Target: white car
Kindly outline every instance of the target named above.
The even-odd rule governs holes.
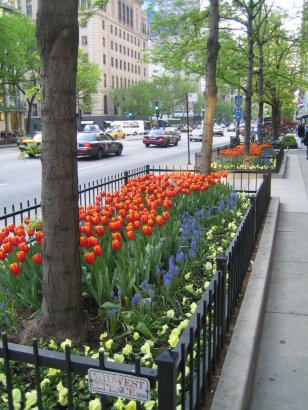
[[[221,126],[217,125],[214,125],[213,130],[213,136],[216,135],[224,136],[224,132]]]
[[[235,132],[236,130],[236,126],[234,124],[230,124],[227,128],[227,132]]]
[[[192,131],[189,136],[189,140],[192,141],[202,141],[203,132],[203,128],[202,127],[198,127]]]

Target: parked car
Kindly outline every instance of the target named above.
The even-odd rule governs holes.
[[[98,133],[94,132],[81,132],[77,134],[77,156],[83,156],[96,157],[97,159],[101,159],[105,156],[112,153],[118,156],[122,154],[123,149],[123,145],[121,142],[114,140],[111,136],[107,134],[102,132]]]
[[[22,153],[27,152],[29,157],[33,157],[38,154],[41,154],[42,148],[42,133],[40,132],[32,132],[34,133],[27,134],[24,139],[22,139],[18,147],[19,149]]]
[[[214,125],[213,130],[213,136],[216,135],[224,136],[224,132],[221,126],[217,125]]]
[[[124,139],[126,136],[127,135],[126,132],[125,132],[120,129],[112,128],[112,129],[105,132],[113,138],[120,138]]]
[[[35,131],[31,131],[31,132],[23,136],[19,136],[16,141],[17,146],[19,147],[24,140],[26,145],[28,142],[33,142],[33,138],[38,134],[41,134],[41,132],[36,130]]]
[[[202,141],[203,131],[203,130],[202,126],[198,126],[190,133],[189,140],[192,141]]]
[[[178,145],[179,139],[178,135],[175,134],[169,131],[165,131],[162,129],[157,129],[149,131],[146,135],[144,135],[143,142],[147,148],[151,145],[164,146],[166,147],[170,145],[174,145],[174,146]]]

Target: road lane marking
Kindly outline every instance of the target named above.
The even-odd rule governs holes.
[[[134,156],[130,158],[140,158],[144,157],[153,156],[153,154],[146,154],[144,155]]]
[[[9,185],[5,183],[6,184],[0,184],[0,187],[3,186]]]

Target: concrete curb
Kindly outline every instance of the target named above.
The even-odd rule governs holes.
[[[271,201],[253,267],[246,291],[236,323],[227,354],[211,406],[211,410],[248,410],[252,384],[258,352],[264,314],[264,310],[270,273],[272,255],[279,213],[280,199],[275,196]]]
[[[274,173],[274,171],[271,175],[271,178],[285,178],[286,171],[287,167],[288,157],[287,155],[284,155],[283,158],[280,168],[279,172],[278,173]]]

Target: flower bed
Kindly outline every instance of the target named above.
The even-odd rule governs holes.
[[[216,270],[215,261],[217,254],[227,249],[249,205],[249,199],[246,195],[233,193],[230,187],[222,183],[224,175],[220,174],[204,175],[187,173],[175,174],[151,175],[129,180],[128,184],[123,186],[121,192],[110,194],[101,193],[97,198],[96,204],[80,209],[80,249],[84,296],[89,306],[94,306],[93,313],[97,314],[103,326],[98,343],[110,360],[121,362],[131,362],[138,354],[144,366],[155,367],[155,358],[162,349],[176,346],[180,337]],[[25,219],[25,225],[10,225],[2,230],[0,237],[0,278],[2,285],[2,312],[13,311],[15,306],[38,309],[41,301],[41,250],[43,239],[41,223]],[[67,391],[64,374],[47,368],[42,385],[45,407],[51,409],[56,401],[64,408],[67,404]],[[20,370],[20,365],[16,366],[16,373],[13,370],[16,407],[30,403],[34,406],[36,402],[32,383],[33,373]],[[78,408],[100,409],[100,402],[88,391],[86,381],[75,379],[74,386],[77,392]],[[135,408],[135,402],[125,402],[121,399],[110,401],[110,408]],[[97,350],[90,346],[84,346],[83,354],[97,357]],[[64,344],[58,345],[52,340],[44,343],[50,349],[63,350]],[[152,400],[143,405],[145,409],[156,408],[155,391]],[[20,382],[16,376],[21,373],[26,374],[28,383]],[[5,404],[5,394],[2,386],[2,400]],[[6,297],[8,290],[11,298]]]
[[[271,144],[250,144],[250,151],[249,156],[245,162],[244,161],[243,153],[244,149],[244,144],[240,144],[233,148],[221,150],[218,157],[216,161],[212,162],[212,169],[223,170],[264,170],[275,169],[277,152],[273,149]]]

